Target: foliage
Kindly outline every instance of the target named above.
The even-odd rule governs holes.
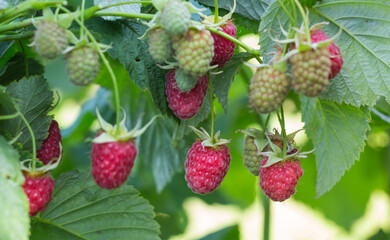
[[[187,152],[196,138],[188,126],[202,127],[212,134],[220,129],[221,137],[231,140],[229,144],[232,161],[227,175],[220,188],[215,193],[198,197],[208,203],[235,204],[244,209],[257,200],[255,188],[259,188],[258,180],[248,173],[242,163],[243,135],[235,131],[251,127],[271,129],[267,116],[249,110],[248,91],[254,60],[258,64],[269,64],[277,51],[292,51],[284,40],[292,37],[293,29],[306,22],[296,0],[251,0],[245,1],[219,0],[217,10],[214,1],[198,0],[204,14],[231,14],[238,29],[235,54],[223,68],[209,70],[209,88],[199,112],[191,119],[181,120],[175,116],[167,102],[165,83],[166,73],[176,63],[168,61],[164,66],[156,65],[149,51],[148,41],[144,36],[150,28],[159,27],[159,11],[153,4],[163,4],[163,0],[130,3],[124,0],[109,1],[105,0],[83,1],[42,0],[1,0],[0,5],[0,78],[0,197],[2,215],[0,219],[0,239],[167,239],[184,231],[188,221],[183,205],[188,198],[196,196],[186,186],[183,170]],[[270,120],[279,118],[281,135],[286,135],[287,115],[300,114],[308,141],[303,143],[302,150],[316,149],[302,163],[304,171],[295,199],[323,213],[326,217],[348,230],[356,220],[362,216],[372,192],[379,189],[389,192],[389,174],[385,170],[389,163],[389,144],[385,144],[386,137],[379,138],[374,145],[371,140],[377,135],[389,137],[390,115],[390,13],[390,2],[386,0],[358,1],[340,0],[323,0],[307,8],[310,25],[326,21],[323,31],[329,36],[337,36],[333,42],[340,48],[344,63],[341,71],[319,97],[309,98],[291,90],[282,109],[269,114]],[[124,123],[129,130],[135,127],[139,118],[143,126],[156,115],[160,116],[142,135],[134,139],[138,152],[134,168],[126,184],[115,190],[100,189],[94,182],[90,174],[91,141],[98,130],[96,108],[104,118],[114,125],[126,115]],[[56,178],[53,199],[37,217],[28,218],[28,200],[20,187],[24,181],[20,161],[33,158],[48,134],[48,130],[53,117],[65,122],[63,115],[74,113],[74,109],[66,110],[66,102],[81,107],[75,121],[62,130],[63,161],[50,173]],[[79,88],[71,85],[66,72],[66,53],[60,58],[49,60],[37,55],[31,43],[36,23],[43,19],[54,19],[67,29],[70,41],[69,51],[76,47],[88,44],[99,51],[101,69],[92,87]],[[239,239],[239,227],[234,225],[205,236],[201,239]],[[200,24],[202,15],[193,7],[193,25],[220,34],[219,26]],[[246,33],[259,36],[259,46],[251,47],[241,40]]]

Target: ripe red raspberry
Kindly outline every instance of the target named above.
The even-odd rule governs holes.
[[[53,120],[49,128],[49,134],[47,138],[43,141],[41,147],[37,152],[37,158],[41,160],[44,165],[48,164],[53,158],[59,158],[60,154],[62,154],[62,152],[60,152],[60,148],[59,144],[62,143],[61,134],[57,121]]]
[[[329,79],[331,79],[335,77],[340,71],[342,67],[343,63],[343,59],[339,48],[332,42],[328,47],[330,55],[331,63],[331,70],[329,74]],[[329,38],[322,30],[318,29],[311,33],[311,39],[312,43],[315,43],[327,40]]]
[[[201,142],[197,141],[192,146],[187,155],[187,158],[185,162],[185,172],[186,170],[185,178],[187,182],[189,188],[191,188],[193,192],[201,194],[209,193],[213,191],[219,187],[227,172],[229,168],[231,157],[229,153],[230,151],[227,145],[219,145],[213,148],[209,147],[203,147]]]
[[[92,174],[96,183],[103,188],[110,189],[117,188],[123,184],[127,179],[133,167],[135,159],[137,154],[137,150],[133,141],[126,142],[117,142],[93,143],[91,156],[92,162]]]
[[[208,79],[206,75],[198,79],[198,81],[193,89],[187,92],[183,92],[178,88],[177,83],[175,77],[175,70],[170,70],[166,77],[166,92],[168,104],[176,116],[181,119],[185,119],[192,118],[199,110],[203,104],[203,100],[207,92],[208,84]]]
[[[212,32],[212,36],[214,40],[214,56],[210,65],[212,66],[217,64],[219,69],[220,68],[224,66],[230,59],[233,55],[235,50],[236,44],[233,42],[217,34]],[[236,34],[237,30],[236,27],[232,21],[229,21],[228,23],[222,26],[222,31],[226,33],[235,38],[236,38]]]
[[[29,202],[29,215],[32,216],[36,215],[38,212],[43,211],[48,203],[52,198],[52,194],[54,187],[54,181],[52,177],[48,174],[40,175],[34,175],[24,172],[25,177],[25,181],[22,187],[28,198]]]
[[[260,185],[264,193],[272,200],[281,202],[291,197],[295,193],[297,184],[299,179],[303,174],[303,170],[301,166],[299,161],[295,159],[292,159],[279,162],[265,168],[259,167]],[[261,161],[261,166],[264,166],[268,162],[268,157],[267,157]],[[293,149],[290,153],[294,153]]]

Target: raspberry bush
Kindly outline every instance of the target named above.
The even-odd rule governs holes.
[[[85,1],[41,0],[16,1],[2,0],[0,6],[0,162],[0,240],[49,239],[178,239],[178,235],[194,239],[239,239],[248,235],[241,216],[235,225],[202,235],[191,235],[185,227],[195,223],[191,216],[193,198],[208,204],[234,205],[241,210],[254,209],[251,204],[260,205],[263,213],[261,239],[278,239],[285,226],[271,216],[270,208],[280,208],[279,201],[289,207],[290,203],[299,202],[336,224],[352,237],[357,234],[351,226],[363,221],[370,202],[380,193],[389,200],[389,167],[390,85],[390,2],[381,0],[363,1],[305,1],[161,0],[146,1],[104,0]],[[385,221],[378,218],[378,223],[363,236],[383,239],[390,234]],[[203,211],[201,217],[213,219],[212,211]],[[304,233],[304,228],[293,221],[293,228]],[[280,229],[270,234],[269,229]]]

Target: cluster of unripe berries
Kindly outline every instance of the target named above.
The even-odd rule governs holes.
[[[308,97],[315,97],[322,93],[329,84],[329,80],[335,77],[341,70],[343,63],[342,56],[338,47],[333,42],[329,45],[324,47],[315,47],[293,54],[289,59],[291,66],[292,78],[286,71],[285,66],[279,64],[258,69],[254,75],[251,82],[249,95],[251,107],[257,112],[262,113],[269,113],[278,109],[284,100],[291,87],[292,87],[298,92],[303,94]],[[330,39],[320,28],[310,32],[311,43],[315,44]],[[293,43],[291,50],[296,49]]]
[[[99,55],[97,50],[88,44],[76,44],[76,46],[71,46],[68,40],[68,36],[70,33],[54,20],[43,20],[36,23],[36,29],[32,46],[34,46],[37,54],[43,58],[48,59],[53,59],[65,53],[67,62],[67,69],[69,80],[76,85],[80,86],[84,86],[88,85],[94,81],[100,70]]]
[[[174,63],[174,68],[167,74],[166,81],[166,92],[168,104],[176,116],[182,119],[192,118],[198,112],[201,107],[208,88],[208,78],[206,74],[210,69],[223,67],[230,59],[233,55],[235,50],[235,43],[205,29],[201,30],[191,26],[191,14],[186,3],[177,0],[173,0],[166,3],[162,8],[157,24],[150,29],[147,34],[149,41],[149,52],[157,64],[170,64]],[[236,37],[236,28],[232,21],[228,21],[219,27],[220,31],[228,34],[233,37]]]

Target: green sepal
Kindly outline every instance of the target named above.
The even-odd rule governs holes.
[[[245,134],[250,137],[254,138],[254,142],[256,146],[258,153],[262,152],[266,147],[268,144],[268,140],[264,132],[258,129],[253,128],[249,128],[246,130],[238,130],[235,132],[241,132]]]
[[[44,19],[47,20],[55,21],[55,17],[50,7],[46,7],[48,8],[44,8],[42,11],[42,14]]]
[[[80,16],[80,15],[79,11],[78,11],[67,14],[64,14],[58,15],[58,18],[56,20],[59,25],[65,29],[69,28],[75,19]]]
[[[273,68],[283,73],[287,72],[288,67],[287,62],[288,61],[283,60],[285,61],[277,61],[273,63]]]
[[[214,23],[215,16],[214,15],[203,17],[204,19],[202,22],[203,24],[214,27],[219,27],[224,25],[231,19],[234,12],[236,8],[236,0],[234,0],[233,3],[233,7],[230,7],[230,11],[224,16],[222,17],[218,16],[218,22],[216,23]]]
[[[282,161],[287,161],[292,159],[296,159],[307,158],[307,155],[315,151],[315,149],[312,150],[307,152],[301,152],[301,150],[302,146],[301,146],[296,153],[288,155],[287,155],[283,158],[280,157],[275,154],[276,153],[270,152],[263,153],[260,155],[267,156],[268,158],[268,160],[266,164],[262,166],[261,167],[265,168]]]
[[[256,139],[265,139],[265,135],[264,132],[258,129],[253,128],[249,128],[246,130],[242,130],[240,129],[235,132],[241,132]]]
[[[35,160],[37,165],[39,166],[34,169],[32,167],[33,159],[26,159],[20,162],[20,167],[22,171],[27,172],[32,175],[41,175],[54,169],[58,166],[62,159],[62,146],[61,142],[59,142],[60,154],[58,158],[54,158],[50,160],[50,162],[45,165],[43,165],[41,161],[38,159]]]
[[[268,143],[272,150],[274,154],[278,157],[282,157],[283,155],[283,151],[276,145],[275,145],[269,137],[270,136],[266,135],[268,140]]]
[[[99,123],[104,132],[98,136],[93,139],[92,142],[97,143],[115,142],[120,141],[124,142],[129,141],[143,134],[156,118],[160,117],[162,115],[157,115],[152,118],[145,126],[141,128],[142,118],[138,119],[136,126],[131,130],[129,132],[125,125],[126,119],[126,115],[122,108],[123,114],[123,118],[120,122],[119,127],[119,132],[116,131],[117,127],[116,125],[112,125],[104,120],[96,107],[96,112]]]
[[[229,143],[230,143],[231,140],[224,139],[220,139],[219,137],[220,135],[220,131],[219,131],[214,135],[214,139],[211,138],[211,137],[204,128],[201,128],[202,131],[199,130],[192,126],[189,126],[199,137],[201,140],[202,146],[205,147],[209,147],[214,148],[221,145],[225,145]]]
[[[258,153],[262,152],[267,146],[268,145],[268,141],[265,137],[264,139],[255,139],[254,142],[256,146]]]

